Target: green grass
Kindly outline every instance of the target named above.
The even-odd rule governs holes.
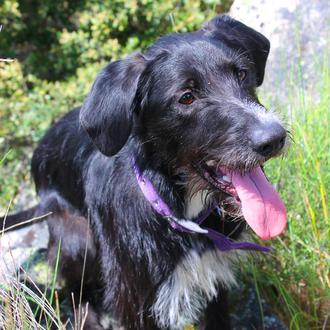
[[[288,231],[271,243],[275,252],[263,259],[261,266],[255,275],[259,288],[269,299],[285,321],[290,329],[325,329],[330,326],[330,299],[330,282],[329,278],[330,262],[330,246],[329,205],[330,165],[330,80],[328,62],[326,55],[320,63],[315,63],[315,73],[319,80],[313,85],[308,85],[309,81],[303,79],[299,62],[297,73],[291,72],[286,82],[287,98],[281,101],[277,100],[273,95],[264,95],[265,103],[274,104],[286,116],[293,140],[286,157],[271,161],[266,167],[266,171],[272,182],[276,183],[277,189],[285,202],[288,214]]]
[[[0,286],[0,328],[4,330],[29,330],[36,329],[47,330],[56,329],[63,330],[67,329],[82,330],[85,323],[88,311],[88,304],[83,306],[81,302],[81,297],[74,297],[72,293],[72,302],[66,300],[64,308],[62,298],[58,297],[63,295],[59,286],[57,277],[60,260],[60,243],[59,245],[54,270],[45,261],[46,256],[42,254],[37,257],[39,260],[32,261],[30,267],[26,263],[18,270],[16,274],[11,274],[3,272],[5,265],[1,265],[2,276]],[[37,274],[40,277],[47,277],[40,281],[40,278],[36,280]],[[31,273],[38,273],[31,277]],[[64,318],[61,313],[66,313]],[[66,318],[71,315],[70,320]],[[12,256],[14,262],[14,257]]]

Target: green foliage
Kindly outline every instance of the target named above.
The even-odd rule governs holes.
[[[101,1],[67,0],[21,1],[5,0],[0,7],[0,17],[4,17],[2,24],[4,26],[0,41],[1,55],[18,58],[23,64],[24,72],[49,80],[60,80],[75,73],[77,68],[97,62],[115,59],[138,49],[143,49],[158,37],[169,32],[178,31],[188,31],[198,28],[207,17],[229,7],[231,1],[183,0],[154,1],[150,0],[125,0]]]

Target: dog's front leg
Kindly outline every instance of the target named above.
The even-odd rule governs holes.
[[[231,330],[230,321],[228,301],[228,293],[226,289],[219,288],[217,297],[212,300],[208,305],[206,310],[205,315],[204,327],[201,327],[201,329],[206,330]]]

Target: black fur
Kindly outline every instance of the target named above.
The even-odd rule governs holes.
[[[103,302],[103,306],[125,329],[162,330],[151,312],[158,290],[192,249],[200,255],[215,248],[211,241],[201,235],[193,235],[174,231],[162,217],[155,213],[141,192],[131,168],[135,160],[152,182],[157,191],[178,217],[183,218],[188,191],[196,192],[201,189],[208,189],[217,203],[229,197],[222,192],[216,191],[193,167],[212,159],[232,170],[248,171],[268,159],[252,148],[250,134],[262,125],[252,113],[246,110],[249,104],[261,110],[254,89],[262,83],[265,65],[270,45],[265,37],[245,25],[226,16],[218,16],[197,32],[168,35],[159,40],[143,54],[137,54],[107,65],[98,76],[81,109],[75,109],[57,122],[46,134],[35,151],[32,161],[32,173],[41,202],[36,213],[53,212],[48,220],[50,232],[49,255],[54,260],[59,240],[61,240],[61,274],[66,281],[68,289],[78,296],[85,249],[87,254],[83,299],[96,306]],[[230,325],[225,310],[225,299],[221,294],[206,306],[205,329],[229,329]],[[228,210],[220,222],[218,214],[211,214],[207,221],[208,226],[229,235],[236,228],[231,236],[237,240],[245,224],[231,221],[234,216]],[[194,94],[195,100],[190,106],[177,102],[187,90]],[[93,321],[87,322],[86,328],[103,329],[93,314]],[[247,77],[241,82],[237,74],[243,70]]]

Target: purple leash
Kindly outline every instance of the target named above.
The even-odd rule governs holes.
[[[199,225],[207,218],[211,211],[205,213],[195,222],[189,220],[176,218],[166,203],[164,202],[155,189],[150,180],[143,176],[136,163],[134,163],[133,168],[138,184],[145,197],[149,202],[154,210],[169,221],[170,226],[175,230],[183,232],[201,234],[206,235],[217,247],[220,251],[228,251],[236,249],[247,250],[251,250],[265,252],[271,251],[271,248],[261,246],[257,244],[249,242],[236,242],[223,234],[210,228],[203,228]]]

